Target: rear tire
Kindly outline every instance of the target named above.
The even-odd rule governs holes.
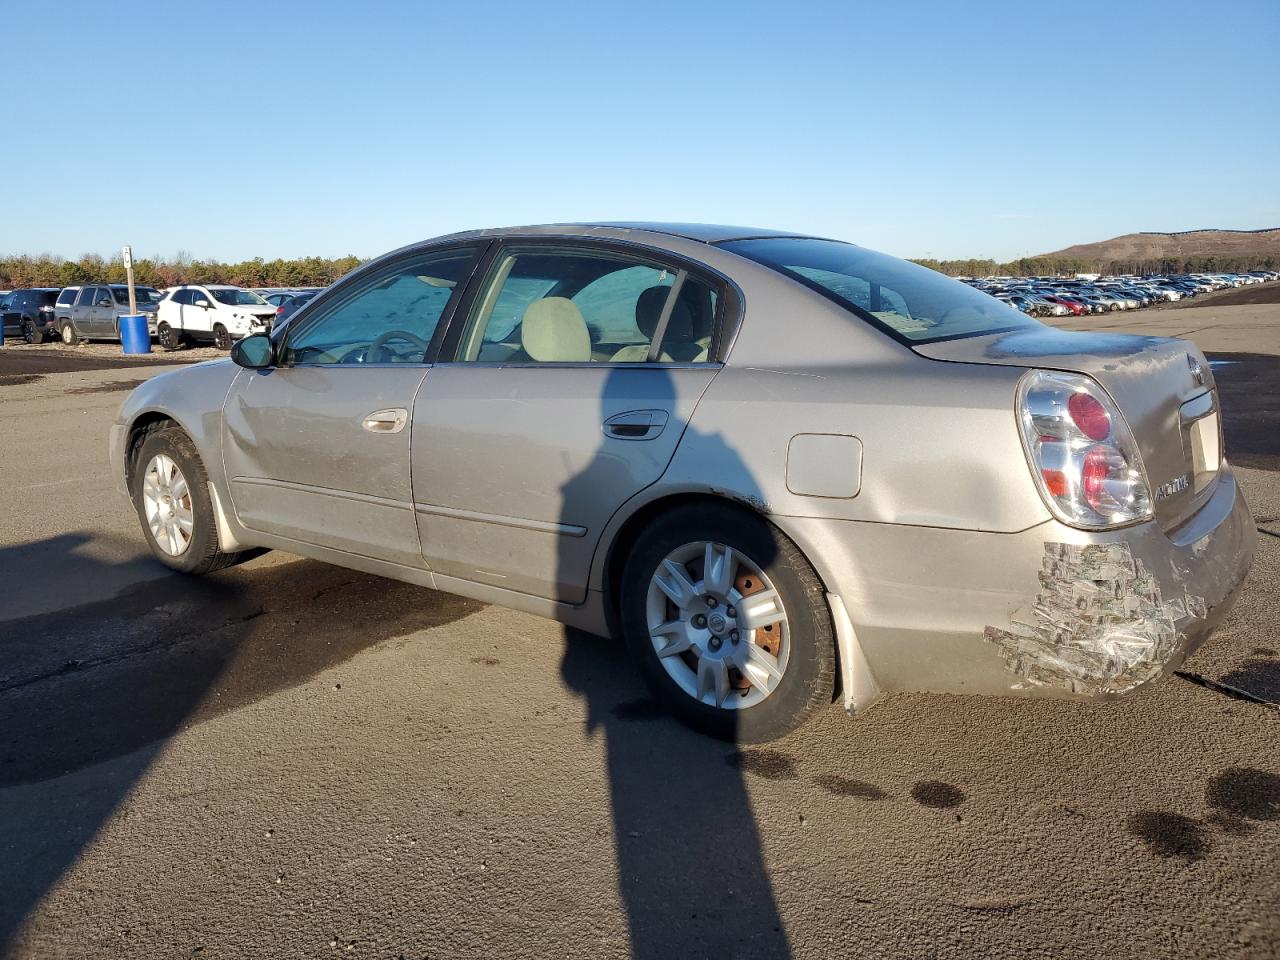
[[[145,537],[154,556],[167,566],[182,573],[200,575],[218,570],[249,559],[261,551],[224,552],[220,549],[206,470],[192,440],[176,425],[169,423],[151,429],[139,447],[131,484],[133,500]],[[189,517],[189,530],[172,522],[180,517]],[[166,533],[176,534],[172,539]]]
[[[229,351],[232,344],[232,340],[230,335],[226,328],[221,324],[215,324],[213,328],[213,333],[214,345],[218,350]]]
[[[73,346],[81,342],[81,338],[77,334],[71,322],[69,321],[63,321],[60,330],[61,341],[66,345]]]
[[[684,721],[700,731],[724,740],[748,743],[771,741],[799,727],[818,709],[833,702],[836,660],[834,631],[822,581],[796,545],[762,517],[728,506],[700,503],[677,507],[648,525],[634,545],[622,574],[619,609],[622,633],[652,690]],[[690,560],[682,568],[697,599],[691,605],[677,605],[656,579],[687,554]],[[733,584],[728,590],[715,586],[702,551],[709,544],[712,559],[733,557],[723,581]],[[708,669],[708,686],[703,686],[703,666],[718,667],[717,659],[730,663],[724,695],[713,685],[720,671]],[[763,610],[780,610],[781,622],[750,629],[747,616],[769,619]],[[677,639],[695,638],[691,646],[675,654],[659,655],[659,647],[674,646]],[[741,668],[742,663],[765,664],[754,671],[760,683],[751,680]],[[674,632],[654,632],[655,620],[665,627],[680,624]],[[778,604],[760,602],[769,590],[774,590]],[[754,611],[748,606],[753,590],[759,593]],[[716,613],[729,617],[732,633],[724,627],[725,617]]]
[[[33,321],[26,321],[23,325],[23,338],[26,343],[36,345],[43,344],[45,337],[43,330],[37,327]]]
[[[159,345],[167,351],[173,351],[179,349],[182,344],[179,336],[167,322],[161,322],[157,328],[157,340]]]

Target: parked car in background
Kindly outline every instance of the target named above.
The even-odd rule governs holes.
[[[1208,361],[1190,341],[1055,331],[935,271],[850,244],[762,230],[683,224],[560,225],[462,233],[400,249],[351,272],[274,333],[236,342],[229,359],[191,366],[148,380],[127,398],[110,433],[111,471],[156,558],[180,572],[206,574],[270,547],[546,616],[627,642],[650,685],[687,722],[722,738],[756,742],[785,735],[840,694],[848,710],[865,710],[885,691],[939,691],[1064,698],[1112,698],[1168,674],[1205,641],[1227,614],[1251,564],[1257,531],[1221,447],[1219,400]]]
[[[7,302],[3,314],[3,336],[22,336],[27,343],[40,343],[56,329],[53,307],[58,294],[58,288],[41,287],[37,288],[20,288],[7,295]]]
[[[55,306],[53,331],[68,345],[91,340],[120,340],[120,317],[129,313],[128,285],[124,284],[85,284],[66,287],[58,294]],[[160,295],[159,291],[150,286],[135,286],[136,310],[147,318],[148,332],[154,336],[156,329],[156,318]]]
[[[278,306],[276,312],[276,325],[283,324],[303,305],[318,296],[318,291],[314,292],[303,292],[292,295]]]
[[[264,289],[256,289],[252,292],[257,293],[273,306],[279,307],[293,298],[303,294],[314,294],[323,288],[304,287],[306,288]]]
[[[1084,304],[1073,299],[1057,294],[1043,294],[1045,299],[1065,307],[1071,314],[1076,316],[1088,314],[1090,312],[1088,307]]]
[[[277,312],[259,295],[251,291],[228,285],[184,285],[170,289],[158,305],[157,339],[165,349],[176,349],[188,342],[211,342],[220,349],[228,350],[234,340],[255,333],[270,333]]]
[[[13,291],[7,289],[0,291],[0,337],[9,334],[9,329],[7,317],[8,308],[13,297]]]

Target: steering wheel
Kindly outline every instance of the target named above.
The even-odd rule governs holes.
[[[371,363],[384,362],[382,355],[387,343],[397,339],[406,341],[421,348],[425,358],[425,353],[429,346],[429,342],[411,332],[402,330],[389,330],[378,336],[368,347],[365,355],[366,361]]]

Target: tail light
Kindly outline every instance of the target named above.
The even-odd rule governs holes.
[[[38,308],[38,312],[45,313],[50,313],[54,312],[54,307],[51,305],[43,305]]]
[[[1022,378],[1018,392],[1018,419],[1032,472],[1045,503],[1058,519],[1072,526],[1093,529],[1124,525],[1152,516],[1151,495],[1138,449],[1129,427],[1107,393],[1091,379],[1083,375],[1033,369]]]
[[[276,307],[275,313],[277,317],[282,316],[284,311],[284,305],[280,305]]]

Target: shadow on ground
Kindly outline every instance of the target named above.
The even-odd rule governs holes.
[[[0,856],[6,864],[0,908],[0,956],[12,944],[24,921],[143,776],[165,740],[184,727],[304,681],[379,642],[458,619],[480,608],[478,603],[315,562],[301,560],[283,563],[258,562],[202,578],[170,576],[135,586],[115,598],[46,615],[0,621],[0,788],[8,788],[0,797]],[[73,534],[3,551],[4,567],[21,570],[36,556],[44,563],[61,552],[80,577],[94,577],[93,560],[69,552],[91,542],[87,535]],[[74,814],[31,828],[32,811],[24,805],[23,785],[66,776],[66,793],[75,795]]]
[[[788,957],[792,953],[764,860],[754,813],[744,782],[744,772],[768,779],[796,779],[794,764],[780,751],[766,749],[745,751],[690,730],[665,713],[641,681],[622,644],[566,628],[562,676],[568,687],[587,700],[587,731],[604,735],[616,851],[618,884],[629,927],[631,956],[640,960],[681,956]]]

